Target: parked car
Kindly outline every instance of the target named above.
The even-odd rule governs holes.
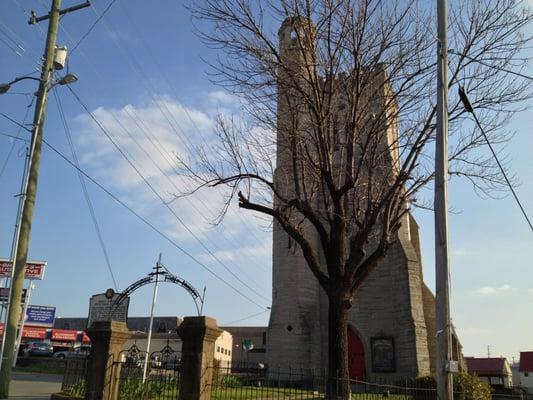
[[[61,359],[70,358],[85,358],[89,355],[91,347],[92,346],[80,346],[67,351],[59,351],[53,354],[53,357]]]
[[[50,343],[42,342],[29,342],[24,350],[24,356],[44,356],[49,357],[53,356],[53,347]]]

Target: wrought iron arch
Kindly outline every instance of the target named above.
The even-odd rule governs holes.
[[[118,297],[114,302],[113,308],[116,309],[121,303],[125,299],[138,289],[149,284],[154,283],[158,280],[161,282],[165,282],[175,284],[181,287],[187,291],[193,300],[199,317],[202,313],[205,294],[205,287],[203,297],[194,287],[194,286],[185,280],[171,273],[159,263],[154,269],[156,271],[148,274],[148,276],[138,280],[126,288]],[[160,275],[163,279],[159,279]],[[161,270],[161,267],[166,269]]]

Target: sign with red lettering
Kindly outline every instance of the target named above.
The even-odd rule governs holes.
[[[26,264],[25,279],[36,280],[42,280],[44,277],[45,268],[48,263],[41,261],[28,261]],[[0,259],[0,277],[10,277],[12,269],[12,264],[10,260]]]
[[[77,337],[77,331],[75,330],[67,330],[53,329],[51,338],[52,340],[67,341],[76,341]]]
[[[45,339],[46,337],[46,328],[44,328],[24,326],[23,329],[22,336],[23,338],[40,339]]]

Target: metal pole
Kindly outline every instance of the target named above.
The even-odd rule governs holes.
[[[26,316],[28,307],[30,301],[32,289],[35,287],[32,281],[30,279],[26,292],[26,298],[24,304],[20,326],[16,343],[15,344],[15,351],[13,363],[13,368],[17,365],[18,354],[22,338],[25,321]]]
[[[157,298],[157,294],[159,281],[159,271],[161,267],[161,255],[160,253],[158,261],[155,268],[155,282],[152,300],[149,328],[148,334],[147,345],[144,367],[143,372],[143,383],[145,383],[146,379],[148,363],[149,361],[149,357],[151,342],[153,323],[154,311]]]
[[[28,172],[28,168],[30,161],[30,154],[29,149],[26,149],[26,154],[21,184],[17,214],[14,234],[12,242],[10,259],[11,265],[11,272],[9,276],[4,279],[5,287],[9,287],[7,299],[2,305],[0,313],[0,321],[4,321],[4,327],[2,335],[2,341],[0,347],[0,370],[2,365],[5,345],[6,333],[6,322],[3,318],[7,319],[7,311],[9,308],[9,303],[11,296],[11,282],[13,278],[15,261],[18,244],[18,238],[24,200],[29,176]],[[5,310],[6,314],[4,315]]]
[[[13,278],[11,284],[10,301],[5,328],[6,332],[3,358],[4,358],[0,371],[0,398],[9,398],[9,388],[17,329],[20,316],[20,305],[30,236],[31,226],[36,196],[41,154],[42,134],[46,110],[48,89],[54,70],[53,62],[54,58],[58,28],[61,0],[53,0],[49,15],[50,20],[48,30],[42,70],[33,122],[33,132],[30,150],[30,159],[27,189],[25,193],[16,254],[13,270]]]
[[[435,196],[434,200],[435,216],[435,245],[436,277],[436,309],[437,353],[436,373],[437,381],[437,393],[439,400],[451,400],[453,395],[453,384],[449,366],[451,358],[451,331],[449,298],[450,290],[449,267],[448,232],[448,194],[447,190],[448,170],[448,69],[447,46],[447,0],[437,0],[438,35],[437,110],[436,143],[435,158]]]

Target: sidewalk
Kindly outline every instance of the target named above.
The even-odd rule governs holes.
[[[12,379],[10,387],[10,394],[9,399],[26,400],[49,400],[52,393],[59,392],[61,387],[62,375],[56,375],[17,372],[12,374]]]

